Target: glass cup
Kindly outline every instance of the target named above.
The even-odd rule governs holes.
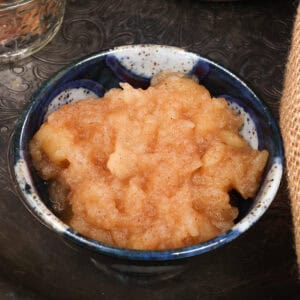
[[[0,0],[0,63],[5,63],[26,57],[34,53],[46,45],[54,37],[62,22],[65,8],[65,0]]]

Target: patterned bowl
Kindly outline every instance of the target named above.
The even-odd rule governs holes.
[[[272,202],[278,189],[282,175],[283,167],[283,152],[282,143],[278,126],[265,105],[252,91],[246,84],[229,71],[213,62],[192,53],[173,47],[154,45],[134,45],[115,48],[90,56],[62,70],[42,86],[33,97],[28,107],[20,118],[16,128],[13,147],[13,166],[15,177],[20,189],[22,201],[34,216],[38,218],[41,222],[62,236],[65,240],[89,250],[94,254],[130,261],[150,262],[169,261],[198,255],[224,245],[242,234],[260,218]],[[33,169],[28,149],[28,145],[30,140],[48,114],[63,104],[73,102],[85,97],[98,97],[103,95],[105,91],[118,86],[120,81],[126,81],[135,87],[148,88],[152,76],[162,70],[177,71],[196,76],[202,84],[206,86],[213,96],[222,96],[228,101],[228,105],[246,118],[241,133],[254,149],[267,149],[270,155],[260,188],[255,198],[249,201],[234,199],[238,203],[239,215],[234,226],[228,231],[206,242],[182,248],[159,251],[145,251],[125,249],[109,245],[84,237],[64,223],[52,212],[46,185],[37,175]]]

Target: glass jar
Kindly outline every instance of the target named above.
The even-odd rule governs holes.
[[[0,63],[4,63],[29,56],[43,47],[52,39],[58,30],[62,22],[65,8],[65,0],[0,0]]]

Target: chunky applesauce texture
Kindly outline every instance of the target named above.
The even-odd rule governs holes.
[[[110,89],[102,99],[85,99],[73,104],[63,106],[49,116],[30,142],[30,151],[34,165],[43,179],[48,181],[50,193],[55,210],[62,213],[63,219],[73,228],[87,237],[110,244],[128,248],[157,250],[181,247],[209,240],[231,228],[238,213],[238,209],[230,204],[229,192],[234,189],[246,199],[255,196],[268,158],[268,152],[254,150],[239,134],[244,119],[229,108],[227,102],[221,98],[212,98],[208,90],[192,79],[176,73],[162,73],[153,78],[151,86],[145,90],[134,88],[127,83],[121,83],[121,88]]]

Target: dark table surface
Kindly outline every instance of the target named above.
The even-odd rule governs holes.
[[[51,43],[32,57],[10,66],[0,66],[0,253],[0,299],[150,299],[300,299],[297,277],[296,257],[294,252],[291,215],[286,181],[283,180],[279,193],[267,213],[246,234],[222,248],[194,259],[193,265],[180,275],[168,281],[154,284],[139,285],[122,283],[101,273],[89,260],[70,248],[55,234],[36,221],[24,207],[17,196],[9,174],[7,155],[12,132],[18,115],[40,84],[58,70],[80,57],[102,49],[125,44],[152,43],[179,46],[207,57],[227,67],[247,82],[253,89],[269,106],[277,119],[285,65],[290,42],[293,19],[296,11],[297,1],[270,1],[219,3],[207,3],[199,1],[157,0],[74,0],[67,3],[65,19],[62,28]]]

